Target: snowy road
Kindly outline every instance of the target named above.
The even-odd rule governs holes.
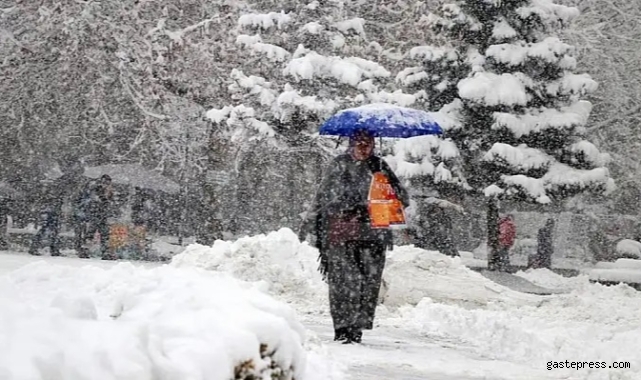
[[[489,306],[479,309],[477,303],[489,293],[474,293],[464,289],[464,283],[471,287],[466,269],[459,268],[445,277],[456,292],[446,291],[436,281],[438,277],[431,277],[432,287],[440,291],[433,296],[460,298],[462,290],[474,300],[475,304],[428,302],[409,308],[403,312],[391,312],[384,308],[379,311],[375,330],[365,332],[362,345],[343,345],[332,341],[333,333],[323,290],[316,285],[306,289],[283,265],[270,267],[264,260],[276,260],[278,253],[297,250],[280,241],[278,245],[246,240],[237,246],[262,254],[243,255],[239,250],[221,262],[209,251],[195,251],[177,267],[199,266],[231,273],[250,279],[270,279],[270,292],[290,303],[298,312],[298,317],[307,330],[307,349],[327,362],[316,362],[317,366],[331,367],[332,376],[324,376],[328,380],[352,379],[357,380],[478,380],[615,379],[637,379],[638,371],[634,366],[628,371],[613,371],[597,370],[586,372],[546,370],[546,361],[559,359],[618,360],[636,360],[630,348],[638,346],[636,338],[641,331],[635,328],[636,316],[620,306],[627,305],[632,309],[641,304],[638,293],[624,289],[603,289],[593,286],[586,288],[584,295],[551,296],[544,304],[532,304],[528,298],[508,293],[515,305],[496,303],[497,310]],[[77,268],[88,266],[109,269],[118,262],[60,257],[39,257],[0,251],[0,276],[39,260],[51,264]],[[298,264],[290,267],[303,279],[310,275]],[[136,266],[155,268],[163,264],[134,262]],[[297,287],[284,286],[288,280]],[[398,276],[408,277],[407,272],[399,272]],[[616,318],[611,312],[620,309]],[[216,248],[222,252],[229,247]],[[327,368],[315,367],[327,372]],[[420,275],[427,273],[422,268]]]

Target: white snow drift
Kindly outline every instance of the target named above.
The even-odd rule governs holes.
[[[281,379],[304,378],[306,354],[303,348],[304,330],[295,319],[293,310],[268,296],[250,284],[240,282],[223,273],[207,273],[194,269],[179,270],[167,266],[153,269],[137,268],[129,264],[121,264],[108,271],[94,267],[72,268],[39,262],[24,267],[0,279],[0,378],[13,380],[62,379],[136,379],[234,379],[234,368],[248,361],[247,372],[262,378],[280,374]],[[261,344],[265,345],[266,351],[261,356]]]

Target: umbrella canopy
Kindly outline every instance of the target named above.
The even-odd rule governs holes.
[[[382,137],[405,138],[424,135],[439,134],[443,133],[442,129],[430,114],[424,111],[402,107],[384,103],[377,103],[340,111],[325,122],[321,127],[319,133],[322,135],[351,136],[357,131],[366,131],[375,137]]]
[[[6,182],[4,181],[0,181],[0,198],[9,199],[17,199],[23,197],[23,193],[17,190],[10,185]]]
[[[84,176],[96,179],[104,175],[109,175],[114,183],[124,185],[134,186],[146,189],[161,191],[172,194],[179,192],[180,186],[173,181],[153,171],[146,169],[138,164],[112,164],[85,168],[84,172]]]

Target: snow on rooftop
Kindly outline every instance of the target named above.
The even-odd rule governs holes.
[[[569,129],[585,125],[592,109],[592,104],[588,101],[581,100],[571,104],[570,106],[563,107],[558,110],[549,108],[535,109],[526,109],[524,114],[519,115],[515,114],[498,112],[494,113],[495,124],[491,127],[494,129],[507,128],[518,138],[532,133],[544,131],[549,128],[564,129]]]
[[[242,27],[246,27],[259,28],[266,30],[275,26],[279,29],[283,29],[281,28],[292,21],[292,17],[282,11],[280,13],[272,12],[265,14],[245,14],[240,16],[238,20],[238,25]]]
[[[360,36],[365,37],[365,31],[364,27],[365,21],[363,18],[352,18],[354,19],[345,20],[334,23],[334,27],[343,33],[347,34],[351,31],[353,31]]]
[[[528,100],[528,96],[522,79],[515,75],[506,73],[499,75],[493,73],[483,72],[477,72],[471,77],[461,80],[458,84],[459,95],[463,98],[484,104],[488,106],[507,105],[511,106],[516,105],[526,105]]]
[[[511,169],[521,171],[528,171],[532,169],[538,169],[550,165],[555,159],[539,149],[531,148],[524,144],[515,147],[508,144],[500,143],[495,143],[489,151],[481,158],[486,161],[491,161],[508,165]]]
[[[356,57],[343,58],[335,56],[324,56],[312,51],[302,57],[292,59],[283,70],[283,74],[292,76],[297,80],[311,80],[315,77],[319,77],[323,78],[332,77],[343,83],[356,87],[362,81],[363,77],[369,78],[378,77],[390,77],[390,72],[380,65],[371,61]]]

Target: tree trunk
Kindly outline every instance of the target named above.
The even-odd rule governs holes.
[[[487,245],[488,253],[487,257],[489,270],[496,270],[501,268],[499,250],[499,227],[498,223],[499,219],[499,213],[498,202],[496,198],[489,198],[487,205]]]

